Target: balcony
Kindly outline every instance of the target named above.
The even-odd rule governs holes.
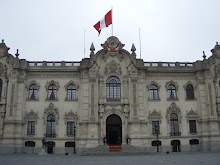
[[[181,132],[170,132],[170,136],[181,136]]]
[[[56,136],[56,134],[54,133],[46,133],[45,136],[49,138],[55,138]]]

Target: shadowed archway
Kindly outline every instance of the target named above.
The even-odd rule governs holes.
[[[121,119],[118,115],[114,114],[113,114],[109,116],[108,116],[106,120],[106,130],[107,144],[121,144],[122,142],[122,123]]]

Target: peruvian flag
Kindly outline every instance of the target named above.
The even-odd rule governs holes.
[[[99,22],[94,25],[94,27],[98,32],[100,36],[100,34],[102,29],[107,27],[112,24],[112,10],[111,10],[103,17],[105,18],[102,18]]]

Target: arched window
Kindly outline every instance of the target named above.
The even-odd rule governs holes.
[[[120,82],[119,78],[115,76],[113,76],[109,77],[106,81],[106,97],[109,98],[119,98],[121,97],[121,93]]]
[[[67,100],[76,100],[76,89],[75,85],[69,85],[67,89]]]
[[[2,97],[2,88],[3,82],[2,84],[2,79],[0,79],[0,101]]]
[[[37,85],[34,84],[30,86],[29,89],[29,99],[32,100],[37,100],[38,89]]]
[[[189,99],[194,99],[194,90],[192,85],[188,84],[186,87],[186,98]]]
[[[57,96],[56,98],[57,94],[57,89],[55,85],[50,85],[48,89],[48,100],[56,100]]]
[[[47,126],[46,137],[56,137],[55,130],[55,116],[53,114],[49,114],[51,115],[48,115],[47,120]]]
[[[173,113],[170,115],[170,136],[180,136],[179,127],[178,118],[177,114]]]
[[[171,85],[168,86],[168,99],[171,100],[176,100],[176,90],[175,86],[171,84]]]
[[[158,89],[156,85],[151,85],[149,89],[150,91],[150,100],[158,100]]]

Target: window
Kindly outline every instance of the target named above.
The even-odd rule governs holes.
[[[2,94],[2,79],[0,79],[0,101],[2,97],[1,98]]]
[[[175,113],[172,113],[170,117],[170,136],[180,136],[179,128],[178,117]]]
[[[55,131],[55,116],[53,114],[49,114],[51,115],[48,115],[47,120],[47,128],[46,137],[55,137],[56,136]]]
[[[76,89],[75,85],[69,85],[67,89],[67,100],[76,100]]]
[[[199,144],[199,140],[197,139],[192,139],[190,140],[189,141],[190,145],[198,145]]]
[[[159,121],[152,121],[152,134],[157,134],[158,133],[159,135],[160,131],[159,126]],[[158,131],[158,132],[157,133],[157,131]]]
[[[29,99],[32,100],[37,100],[38,89],[37,85],[34,84],[30,86],[29,89]]]
[[[120,81],[118,77],[112,76],[110,77],[106,80],[106,97],[109,98],[120,98],[121,92],[120,85]]]
[[[169,85],[168,88],[168,99],[171,100],[176,100],[176,89],[174,85]]]
[[[56,98],[57,93],[57,89],[55,85],[50,85],[48,89],[48,100],[56,100],[57,96]]]
[[[156,85],[151,85],[149,89],[150,91],[150,100],[158,100],[158,89]]]
[[[67,122],[67,135],[74,135],[75,131],[75,123],[73,122]]]
[[[28,121],[27,130],[27,135],[34,135],[35,133],[35,121]]]
[[[188,84],[186,87],[186,98],[190,100],[194,99],[194,90],[192,85]]]
[[[190,133],[197,133],[196,126],[196,120],[189,120],[189,127]]]

